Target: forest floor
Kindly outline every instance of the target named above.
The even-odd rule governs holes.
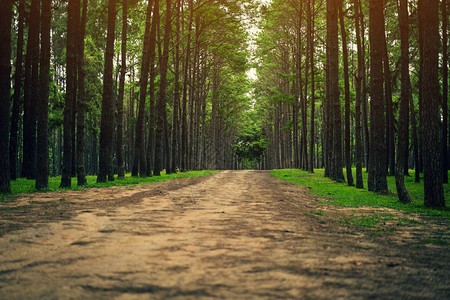
[[[156,184],[28,194],[0,204],[0,299],[115,299],[196,299],[200,298],[257,299],[299,298],[308,299],[448,299],[450,295],[450,252],[446,244],[423,242],[437,234],[448,235],[448,220],[437,219],[408,214],[407,218],[417,220],[391,230],[385,229],[403,217],[404,212],[383,208],[347,208],[324,203],[324,199],[307,192],[306,188],[276,179],[266,171],[224,171],[212,175],[196,178],[178,179]],[[346,222],[357,214],[377,214],[395,216],[384,221],[383,233],[373,234],[366,227],[353,225]]]

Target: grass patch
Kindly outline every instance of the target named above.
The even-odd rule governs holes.
[[[448,241],[446,239],[440,238],[424,238],[426,239],[422,239],[422,243],[429,244],[446,245],[448,244]]]
[[[294,169],[272,170],[271,172],[274,176],[279,179],[292,182],[300,185],[307,186],[310,193],[330,199],[323,202],[346,207],[353,207],[366,206],[391,208],[408,212],[441,217],[450,218],[450,208],[441,209],[429,208],[423,206],[424,193],[423,178],[420,183],[414,183],[414,171],[410,170],[411,176],[405,177],[405,185],[412,199],[412,203],[406,204],[400,203],[396,194],[395,177],[387,177],[389,193],[384,195],[367,191],[367,189],[359,189],[349,186],[345,183],[338,183],[324,177],[324,169],[316,169],[314,175],[305,171]],[[444,191],[447,207],[450,205],[450,184],[444,184]],[[364,187],[367,187],[367,173],[363,172]],[[353,169],[354,174],[356,169]]]
[[[374,214],[367,216],[361,216],[357,217],[352,214],[350,218],[342,220],[342,224],[343,223],[351,225],[367,227],[374,227],[385,221],[390,220],[394,219],[393,218],[392,214]]]
[[[310,215],[314,214],[315,215],[326,216],[326,214],[322,212],[318,211],[311,211],[306,215]]]
[[[119,186],[143,184],[148,184],[166,181],[173,179],[199,177],[209,175],[219,171],[190,171],[188,172],[181,172],[170,174],[166,174],[165,172],[161,172],[161,176],[156,176],[144,178],[136,177],[132,177],[130,173],[126,174],[126,179],[117,179],[103,183],[97,183],[97,176],[87,176],[87,184],[83,186],[77,186],[77,181],[76,177],[72,178],[72,188],[60,188],[61,177],[53,177],[49,178],[49,188],[43,191],[72,190],[82,190],[88,188],[101,188],[115,186]],[[35,181],[21,178],[11,182],[11,194],[0,193],[0,201],[11,200],[14,196],[27,193],[41,192],[35,189]]]

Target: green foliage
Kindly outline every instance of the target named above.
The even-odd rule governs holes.
[[[255,162],[260,162],[262,158],[263,154],[267,147],[268,143],[265,137],[262,133],[261,128],[259,123],[258,112],[254,110],[251,110],[245,113],[244,119],[241,123],[240,130],[237,135],[234,146],[233,144],[234,151],[238,159],[238,161],[247,163],[247,167],[252,168]]]
[[[444,209],[427,208],[423,206],[423,202],[424,192],[423,183],[414,183],[414,176],[405,177],[405,184],[413,201],[411,204],[406,204],[400,203],[396,194],[392,193],[385,195],[370,192],[364,189],[357,189],[354,187],[350,187],[345,183],[337,183],[328,178],[323,177],[324,169],[316,169],[314,174],[299,170],[289,169],[283,170],[275,170],[271,172],[276,178],[292,182],[309,187],[310,193],[322,196],[329,199],[322,202],[347,207],[373,206],[371,207],[386,207],[413,213],[418,213],[430,216],[437,216],[445,218],[450,218],[450,209]],[[447,207],[450,205],[450,184],[444,184],[444,190]],[[390,191],[396,191],[395,186],[395,177],[388,177],[388,186]],[[367,186],[367,173],[363,172],[365,186]],[[405,220],[399,220],[399,222],[405,222]]]
[[[156,183],[174,179],[199,177],[208,175],[218,172],[216,171],[191,171],[187,172],[181,172],[169,174],[168,175],[163,172],[158,176],[144,178],[136,177],[131,177],[131,174],[126,174],[126,179],[117,179],[114,181],[110,181],[102,183],[97,183],[97,176],[87,176],[87,184],[83,186],[76,186],[76,178],[72,178],[72,188],[60,188],[59,186],[61,182],[61,177],[53,177],[49,178],[49,188],[45,191],[70,190],[82,190],[88,188],[104,188],[114,186],[119,186]],[[0,201],[4,201],[16,195],[28,193],[40,192],[35,189],[35,181],[21,178],[11,182],[11,194],[0,194]]]

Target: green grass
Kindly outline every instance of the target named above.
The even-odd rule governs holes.
[[[367,227],[374,227],[381,223],[385,221],[392,220],[393,218],[392,214],[373,214],[366,216],[361,216],[357,217],[352,214],[349,218],[342,220],[342,224],[343,223],[351,225]]]
[[[323,176],[324,169],[316,169],[314,174],[295,169],[283,169],[270,171],[276,178],[292,182],[301,185],[309,187],[309,192],[329,199],[332,201],[322,201],[324,202],[347,207],[371,206],[374,207],[386,207],[401,210],[407,212],[418,213],[431,216],[438,216],[446,218],[450,218],[450,209],[437,209],[424,207],[423,202],[424,197],[423,180],[419,183],[414,183],[414,171],[410,170],[411,176],[405,178],[405,185],[412,199],[412,203],[408,204],[400,203],[396,194],[395,177],[387,177],[390,194],[384,195],[367,191],[367,173],[363,172],[364,185],[365,189],[359,189],[349,186],[345,183],[337,183]],[[444,190],[447,208],[450,206],[450,184],[444,184]],[[355,168],[352,172],[355,173]]]
[[[53,177],[49,178],[49,188],[44,191],[71,190],[79,190],[96,187],[96,188],[103,187],[119,186],[143,184],[147,184],[161,182],[173,179],[182,178],[200,177],[218,172],[219,171],[190,171],[188,172],[179,172],[175,174],[166,174],[165,172],[161,172],[161,176],[156,176],[144,178],[136,177],[131,177],[131,174],[126,174],[126,179],[117,179],[103,183],[96,183],[97,176],[87,176],[87,184],[83,186],[77,186],[77,178],[72,178],[72,188],[60,188],[61,177]],[[39,191],[35,189],[35,181],[21,178],[11,182],[11,193],[7,194],[0,194],[0,201],[8,200],[19,194],[39,192]]]

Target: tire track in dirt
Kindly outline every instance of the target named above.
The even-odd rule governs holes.
[[[50,216],[43,226],[6,233],[0,240],[0,299],[57,298],[90,299],[196,299],[200,298],[257,299],[299,298],[320,299],[383,298],[388,299],[411,298],[444,298],[449,295],[447,262],[428,260],[428,256],[443,253],[432,249],[426,253],[414,252],[404,255],[405,248],[370,239],[336,223],[324,221],[307,213],[312,210],[325,208],[312,196],[304,192],[301,187],[277,180],[266,171],[225,171],[200,179],[183,179],[143,186],[137,190],[127,187],[47,194],[45,201],[54,202],[63,197],[73,205],[65,220],[59,221]],[[341,214],[346,213],[327,206],[330,213]]]

